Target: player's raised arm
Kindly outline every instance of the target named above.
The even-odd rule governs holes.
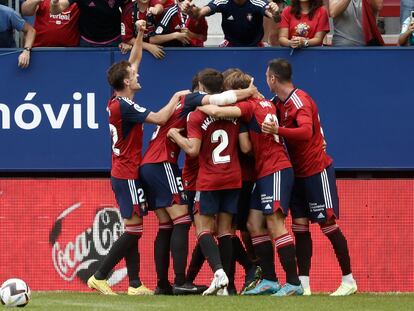
[[[151,112],[147,117],[144,122],[160,125],[164,125],[168,120],[171,116],[176,108],[176,107],[179,102],[181,97],[186,95],[190,93],[190,91],[188,90],[184,90],[182,91],[176,92],[171,98],[167,105],[166,105],[157,112]]]
[[[138,31],[138,33],[132,49],[130,54],[129,61],[133,70],[137,73],[138,73],[139,66],[142,59],[142,58],[143,36],[146,29],[146,21],[142,20],[138,20],[135,24]]]
[[[187,138],[185,137],[180,133],[182,129],[172,128],[167,132],[167,137],[178,145],[185,153],[191,157],[193,157],[198,156],[200,151],[201,145],[201,140],[196,138]]]

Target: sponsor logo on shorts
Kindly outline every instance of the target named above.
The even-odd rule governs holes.
[[[309,209],[311,213],[316,213],[325,211],[326,207],[325,204],[321,204],[310,202],[309,205]]]

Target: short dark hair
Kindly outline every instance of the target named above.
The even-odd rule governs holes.
[[[124,83],[124,79],[128,78],[129,73],[127,69],[127,68],[131,66],[130,62],[126,61],[127,60],[123,60],[114,64],[108,69],[107,74],[107,78],[108,82],[113,89],[117,91],[119,91],[123,90],[125,86]]]
[[[280,82],[291,82],[292,78],[292,68],[291,64],[285,59],[279,58],[278,59],[274,59],[270,61],[269,60],[268,67],[270,72],[273,73]]]
[[[222,91],[223,79],[223,75],[218,71],[214,69],[210,68],[208,68],[201,70],[198,74],[198,78],[200,83],[205,87],[207,92],[212,94],[219,93]]]
[[[231,90],[244,89],[249,87],[251,81],[251,77],[248,75],[240,71],[234,71],[234,72],[227,76],[224,81],[223,86],[224,90]]]
[[[191,91],[193,92],[197,89],[198,89],[199,86],[198,85],[199,81],[198,76],[197,74],[193,76],[192,81]]]

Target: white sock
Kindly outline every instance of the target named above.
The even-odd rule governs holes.
[[[309,288],[310,286],[309,276],[299,276],[299,278],[303,288]]]
[[[342,276],[342,282],[351,285],[355,284],[355,281],[353,277],[352,273],[347,275]]]

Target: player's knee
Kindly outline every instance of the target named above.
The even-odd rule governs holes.
[[[125,227],[125,232],[131,235],[137,236],[138,238],[142,236],[143,230],[143,224],[141,223],[139,224],[126,224]]]
[[[261,222],[260,223],[255,221],[251,219],[249,219],[246,225],[248,230],[250,234],[250,235],[254,236],[259,235],[263,233],[264,229]]]
[[[292,223],[292,232],[295,234],[308,233],[309,231],[309,224],[300,224]]]
[[[188,215],[188,206],[186,205],[181,205],[175,204],[170,207],[166,208],[166,210],[169,215],[171,219],[175,219],[179,217],[181,217],[185,215]]]
[[[319,224],[321,229],[322,233],[327,236],[339,230],[339,226],[336,224],[335,220],[329,220],[327,221]]]
[[[125,218],[123,219],[124,223],[124,225],[133,225],[142,224],[143,220],[142,217],[141,217],[134,213],[130,218]]]

